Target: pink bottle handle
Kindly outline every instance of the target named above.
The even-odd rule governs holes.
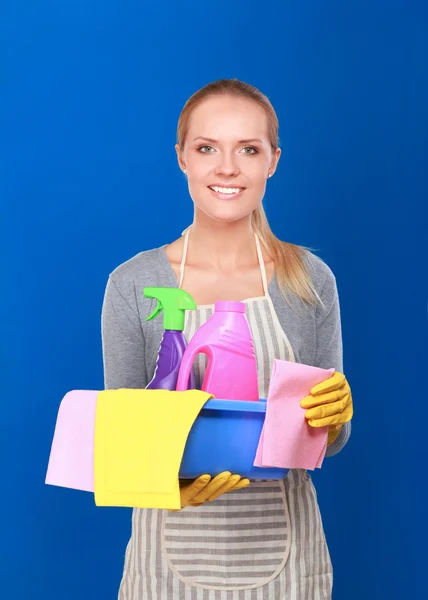
[[[194,360],[195,360],[197,352],[196,349],[191,352],[186,361],[184,361],[185,355],[183,357],[181,363],[177,380],[176,391],[187,391],[188,387],[190,375]]]
[[[213,351],[209,345],[205,345],[193,349],[188,355],[183,357],[180,368],[177,381],[176,391],[186,391],[188,388],[189,380],[192,368],[197,355],[203,353],[207,355],[208,359],[208,364],[204,378],[204,382],[210,379],[211,374],[214,368],[215,360],[215,356]],[[202,385],[202,391],[210,391],[205,389],[205,385]]]

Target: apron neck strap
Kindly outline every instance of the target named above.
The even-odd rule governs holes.
[[[260,268],[263,288],[263,295],[266,296],[268,295],[268,286],[266,269],[259,238],[255,233],[255,237],[256,247]]]
[[[179,288],[183,287],[182,286],[183,281],[184,277],[185,265],[188,251],[189,235],[190,227],[185,231],[184,238],[184,244],[181,263],[180,266],[180,271]]]

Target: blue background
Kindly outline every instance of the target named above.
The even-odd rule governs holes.
[[[95,508],[92,494],[43,485],[58,406],[67,390],[103,388],[99,316],[108,272],[136,253],[175,239],[192,218],[192,206],[174,152],[176,120],[187,97],[210,80],[236,76],[261,88],[271,99],[279,115],[283,154],[278,172],[270,182],[265,205],[274,230],[281,238],[315,248],[337,275],[342,307],[346,373],[355,394],[354,436],[345,450],[314,475],[335,572],[335,599],[412,599],[423,595],[427,532],[426,505],[426,373],[427,362],[425,229],[422,207],[428,187],[423,167],[427,157],[426,2],[393,1],[231,2],[119,0],[8,0],[1,8],[0,145],[1,366],[3,385],[0,426],[1,477],[0,594],[4,599],[103,600],[116,598],[130,526],[130,509]]]

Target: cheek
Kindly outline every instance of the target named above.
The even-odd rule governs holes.
[[[246,173],[249,186],[248,190],[254,197],[254,195],[258,196],[263,193],[266,186],[266,171],[264,167],[259,166]]]
[[[259,188],[260,186],[264,186],[266,183],[266,175],[265,170],[261,170],[261,171],[254,175],[253,182],[255,187]]]
[[[192,178],[196,179],[202,176],[206,173],[211,171],[213,167],[213,161],[206,156],[202,156],[201,154],[193,152],[189,154],[187,161],[188,173]]]
[[[253,165],[251,165],[251,171],[254,181],[265,181],[266,177],[269,167],[269,163],[264,157],[263,160],[259,160],[255,161]]]

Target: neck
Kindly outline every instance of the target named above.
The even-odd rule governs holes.
[[[195,212],[194,221],[190,229],[189,238],[189,254],[195,262],[208,264],[214,268],[234,268],[258,262],[254,239],[254,234],[251,224],[251,217],[228,223],[213,220],[204,215],[200,215]]]

